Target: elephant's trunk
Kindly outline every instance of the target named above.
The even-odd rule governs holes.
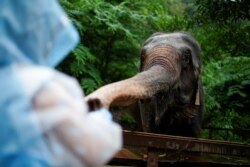
[[[138,100],[143,99],[149,98],[161,91],[167,91],[175,85],[177,79],[179,78],[180,72],[179,54],[175,48],[168,46],[159,46],[150,50],[150,52],[146,52],[144,56],[144,62],[141,67],[142,72],[138,74],[131,78],[104,86],[100,88],[91,94],[86,97],[87,101],[94,99],[99,99],[104,107],[128,105]]]

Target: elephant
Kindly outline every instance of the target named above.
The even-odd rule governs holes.
[[[200,74],[201,72],[201,65],[200,54],[201,50],[199,44],[193,36],[186,32],[179,32],[167,33],[157,32],[152,35],[145,41],[141,50],[140,59],[140,72],[133,77],[106,85],[98,89],[86,97],[85,100],[93,106],[94,101],[99,101],[98,104],[108,108],[112,106],[124,106],[129,105],[135,102],[138,103],[141,120],[142,127],[144,132],[148,132],[179,136],[194,137],[199,137],[202,125],[204,105],[202,83]]]

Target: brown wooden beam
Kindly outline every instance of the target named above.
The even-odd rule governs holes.
[[[214,154],[226,155],[230,156],[230,155],[234,156],[249,157],[250,159],[250,145],[246,144],[228,142],[224,141],[211,140],[196,138],[185,137],[157,134],[141,132],[135,132],[123,130],[124,140],[124,145],[141,147],[152,148],[157,149],[172,150],[187,152],[207,153]]]

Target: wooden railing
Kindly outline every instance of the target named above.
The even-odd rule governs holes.
[[[204,139],[185,137],[165,135],[141,132],[123,131],[124,145],[124,149],[116,155],[116,156],[110,163],[110,165],[114,164],[119,165],[126,165],[155,167],[168,164],[178,164],[183,163],[183,165],[192,163],[198,165],[204,164],[213,166],[214,165],[246,166],[250,165],[250,145],[246,144]]]

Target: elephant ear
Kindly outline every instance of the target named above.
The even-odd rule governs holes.
[[[198,79],[198,78],[200,74],[201,66],[199,58],[199,52],[195,51],[196,50],[187,46],[185,46],[180,49],[181,59],[182,69],[186,71],[191,71],[193,72],[195,77]]]
[[[186,45],[186,46],[181,49],[183,54],[184,52],[185,54],[185,50],[189,50],[191,54],[193,70],[194,70],[196,76],[198,77],[200,73],[201,67],[201,62],[200,58],[201,48],[199,44],[190,34],[186,33],[182,33],[182,39]]]

